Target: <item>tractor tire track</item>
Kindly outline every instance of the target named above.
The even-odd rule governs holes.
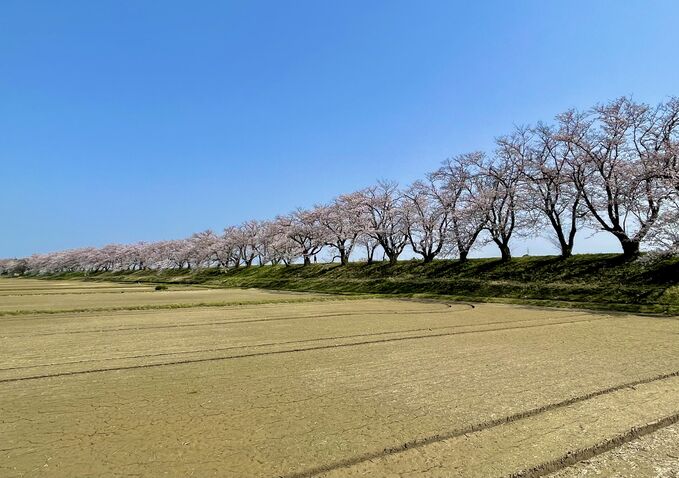
[[[679,370],[617,385],[555,402],[514,414],[456,429],[422,438],[417,438],[398,445],[358,455],[341,460],[302,471],[279,476],[278,478],[311,478],[328,472],[348,468],[369,461],[404,452],[408,450],[421,447],[493,428],[518,421],[619,391],[625,389],[679,377]],[[635,427],[627,433],[588,448],[568,453],[559,458],[510,475],[505,478],[535,478],[543,476],[619,446],[638,437],[679,422],[679,412],[641,427]]]
[[[138,331],[162,329],[186,328],[218,325],[241,324],[265,322],[288,321],[336,317],[345,317],[365,315],[429,315],[442,314],[454,312],[461,312],[465,310],[445,310],[441,311],[429,311],[425,312],[411,311],[377,311],[318,314],[302,316],[298,315],[292,316],[252,319],[235,319],[223,321],[200,322],[196,323],[180,324],[173,324],[146,326],[138,326],[111,328],[93,329],[86,329],[67,331],[36,333],[28,333],[7,334],[2,337],[30,337],[64,335],[92,333],[102,333],[128,331]],[[577,314],[566,314],[556,319],[585,315],[581,312]],[[509,321],[488,322],[488,325],[507,322]],[[533,320],[551,320],[549,319],[530,319]],[[468,324],[471,325],[485,325],[483,324]]]
[[[612,450],[643,436],[653,433],[663,428],[679,423],[679,412],[661,418],[640,426],[633,427],[626,432],[588,447],[574,450],[570,450],[558,458],[548,461],[542,463],[527,469],[521,470],[506,476],[506,478],[539,478],[571,466],[581,461],[587,460]]]
[[[229,350],[244,349],[297,344],[363,337],[368,337],[395,334],[404,334],[416,332],[453,329],[476,326],[486,326],[511,323],[531,322],[549,320],[554,318],[541,318],[539,319],[527,319],[511,321],[506,320],[493,322],[460,324],[450,326],[430,327],[411,329],[347,335],[322,337],[307,339],[234,346],[217,348],[147,354],[129,356],[71,361],[3,368],[0,368],[0,371],[5,371],[29,369],[56,366],[81,364],[86,363],[145,358],[203,353],[223,352]],[[573,315],[561,317],[562,318],[577,317],[585,314],[573,314]],[[50,335],[48,334],[36,334],[39,335]],[[210,323],[207,325],[212,325],[216,323]],[[233,322],[224,322],[228,324]]]
[[[264,306],[271,306],[293,304],[310,304],[340,302],[356,300],[368,300],[374,297],[348,296],[326,296],[283,299],[271,299],[252,301],[227,301],[186,303],[144,304],[128,306],[93,307],[88,307],[65,309],[26,309],[0,310],[0,320],[8,320],[20,318],[24,320],[37,320],[52,315],[77,314],[96,314],[110,312],[140,312],[160,310],[167,310],[201,308],[222,308],[237,307],[241,310],[246,310]],[[459,304],[474,309],[473,305],[461,302]],[[442,306],[451,307],[448,303],[440,302]]]
[[[35,296],[46,297],[55,297],[67,295],[83,295],[104,294],[143,293],[156,293],[158,292],[151,288],[147,290],[141,289],[122,289],[120,290],[85,291],[79,292],[51,292],[23,293],[18,293],[14,292],[9,294],[0,293],[0,297],[31,297]]]
[[[570,325],[607,319],[605,317],[556,322],[545,324],[538,324],[518,326],[502,327],[477,331],[468,331],[452,332],[383,339],[369,340],[344,344],[336,344],[263,352],[257,352],[235,355],[195,359],[182,360],[153,364],[144,364],[66,372],[0,379],[0,384],[43,379],[118,371],[155,368],[180,365],[221,361],[255,357],[276,355],[332,349],[356,347],[367,345],[442,337],[514,330],[561,325]]]

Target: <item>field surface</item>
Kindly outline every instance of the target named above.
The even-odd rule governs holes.
[[[146,285],[12,279],[0,279],[0,477],[148,476],[325,477],[364,476],[425,477],[582,477],[679,477],[679,319],[503,305],[428,302],[228,289],[214,290],[174,286],[163,292]]]
[[[552,256],[534,257],[518,257],[506,262],[491,258],[470,260],[463,263],[456,260],[435,260],[430,263],[419,261],[399,261],[396,265],[387,262],[336,264],[285,265],[220,269],[187,269],[102,272],[87,275],[87,279],[131,283],[141,282],[202,285],[225,288],[250,288],[331,293],[387,294],[414,297],[433,297],[448,300],[473,300],[477,302],[496,302],[528,305],[658,314],[679,315],[679,257],[657,257],[645,255],[631,261],[614,254],[579,254],[566,259]],[[82,273],[63,273],[58,279],[78,279],[84,277]]]

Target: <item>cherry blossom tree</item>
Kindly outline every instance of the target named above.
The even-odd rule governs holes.
[[[191,251],[191,256],[195,267],[207,268],[212,267],[219,263],[217,255],[220,241],[220,238],[211,230],[206,230],[192,235],[188,240]]]
[[[230,228],[228,232],[229,239],[238,255],[237,264],[243,264],[247,267],[250,267],[255,259],[258,255],[258,240],[260,233],[260,221],[251,220],[244,223],[239,226]]]
[[[357,237],[356,242],[356,246],[361,247],[365,251],[366,255],[366,264],[373,264],[375,260],[375,252],[379,249],[380,245],[378,241],[373,236],[366,232],[363,232]]]
[[[658,133],[662,128],[662,116],[645,104],[636,103],[626,96],[608,103],[599,105],[584,114],[573,110],[559,116],[559,138],[570,144],[572,168],[582,172],[574,176],[576,186],[595,223],[602,229],[612,234],[619,240],[625,256],[630,257],[638,255],[640,243],[653,228],[660,214],[663,203],[667,198],[667,191],[657,173],[657,155],[648,153],[660,148],[663,135]]]
[[[518,163],[522,182],[525,187],[523,194],[526,202],[525,206],[537,224],[548,226],[554,232],[550,237],[561,252],[561,257],[571,257],[577,230],[585,215],[585,210],[579,189],[575,187],[575,178],[581,174],[581,169],[573,166],[569,159],[572,154],[570,143],[559,140],[552,127],[539,123],[535,128],[517,128],[513,134],[499,139],[502,149],[510,160]]]
[[[320,226],[325,232],[326,239],[325,244],[331,248],[337,251],[341,265],[348,264],[350,255],[357,243],[357,238],[365,229],[365,221],[363,216],[364,212],[360,206],[360,204],[353,195],[341,195],[333,200],[330,204],[316,207],[314,211]]]
[[[657,221],[657,225],[649,233],[645,240],[651,247],[664,252],[674,254],[679,254],[679,198],[673,197],[669,202],[669,207],[664,208],[659,215]]]
[[[497,143],[498,147],[494,159],[489,161],[484,155],[478,156],[476,166],[478,171],[471,179],[475,184],[474,188],[478,192],[478,196],[474,198],[475,206],[485,212],[486,219],[484,227],[488,232],[492,241],[498,246],[503,262],[511,259],[510,241],[515,233],[528,226],[530,222],[525,214],[524,198],[521,193],[521,176],[519,164],[515,160],[503,139],[499,139]]]
[[[285,266],[289,266],[301,256],[299,249],[298,244],[291,239],[287,233],[287,221],[283,218],[278,218],[271,224],[271,247],[272,263],[277,264],[282,262]]]
[[[654,107],[623,97],[582,112],[571,110],[558,116],[555,125],[540,124],[532,128],[516,128],[510,135],[498,137],[493,156],[478,152],[456,156],[402,192],[394,182],[381,181],[360,191],[339,196],[330,203],[307,210],[300,209],[271,221],[253,220],[225,228],[221,236],[207,230],[184,239],[132,244],[109,244],[102,247],[85,247],[34,255],[24,259],[0,259],[0,274],[29,273],[99,272],[251,266],[257,259],[259,264],[291,264],[300,258],[308,265],[325,246],[334,250],[342,265],[347,264],[354,249],[363,248],[370,264],[379,248],[393,265],[408,245],[428,263],[438,256],[459,255],[460,261],[466,261],[471,249],[491,240],[499,247],[503,261],[511,258],[510,242],[512,238],[533,231],[538,227],[548,228],[563,257],[571,256],[577,231],[586,223],[615,235],[626,257],[637,255],[641,245],[679,253],[679,98],[670,98]]]
[[[367,233],[375,239],[383,249],[391,264],[395,264],[408,242],[407,224],[402,204],[403,197],[396,183],[392,182],[380,181],[374,186],[369,187],[359,192],[361,205],[366,213],[368,225]]]
[[[422,256],[425,263],[431,262],[435,257],[441,253],[449,235],[450,204],[444,192],[438,188],[432,177],[426,181],[415,181],[403,194],[403,208],[408,240],[414,252]]]
[[[298,255],[302,257],[304,265],[310,264],[313,257],[321,251],[326,242],[326,233],[319,223],[317,214],[312,210],[298,209],[292,213],[278,218],[279,224],[285,234],[297,247]]]
[[[0,275],[21,275],[28,271],[29,269],[28,259],[19,259],[14,258],[10,259],[0,259]]]
[[[482,183],[478,178],[480,173],[477,165],[482,164],[484,156],[480,151],[457,156],[447,160],[443,164],[438,170],[431,174],[431,178],[438,183],[441,194],[445,199],[446,206],[449,210],[449,238],[446,244],[448,255],[457,254],[461,262],[467,261],[468,255],[472,248],[480,244],[479,237],[487,222],[483,191],[480,187]]]
[[[649,169],[662,178],[673,196],[679,193],[679,97],[672,97],[653,108],[649,107],[644,121],[635,129],[635,145],[638,149],[638,153],[648,165]]]

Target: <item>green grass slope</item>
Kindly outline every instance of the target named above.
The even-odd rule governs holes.
[[[211,269],[155,272],[148,271],[89,274],[86,279],[165,283],[201,284],[216,287],[241,287],[350,294],[385,294],[414,297],[434,297],[457,300],[494,301],[549,306],[572,307],[679,315],[679,258],[658,259],[645,256],[628,262],[620,256],[609,254],[590,255],[577,255],[565,260],[554,256],[516,258],[504,263],[496,259],[473,259],[464,264],[454,260],[442,260],[427,264],[417,261],[404,261],[394,265],[386,263],[353,263],[343,267],[337,264],[250,267],[223,271]],[[66,278],[84,277],[81,274],[66,274],[59,276]]]

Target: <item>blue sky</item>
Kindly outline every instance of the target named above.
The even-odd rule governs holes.
[[[625,94],[651,103],[679,93],[679,65],[676,36],[679,1],[498,1],[476,2],[430,1],[261,2],[257,1],[43,1],[5,0],[0,3],[0,218],[0,258],[74,247],[183,237],[208,228],[218,230],[250,218],[264,219],[368,185],[380,177],[406,184],[438,166],[447,156],[472,150],[492,148],[493,138],[519,125],[547,119],[570,107],[584,107]],[[578,251],[618,250],[614,240],[581,236]],[[545,240],[516,241],[515,253],[552,251]]]

